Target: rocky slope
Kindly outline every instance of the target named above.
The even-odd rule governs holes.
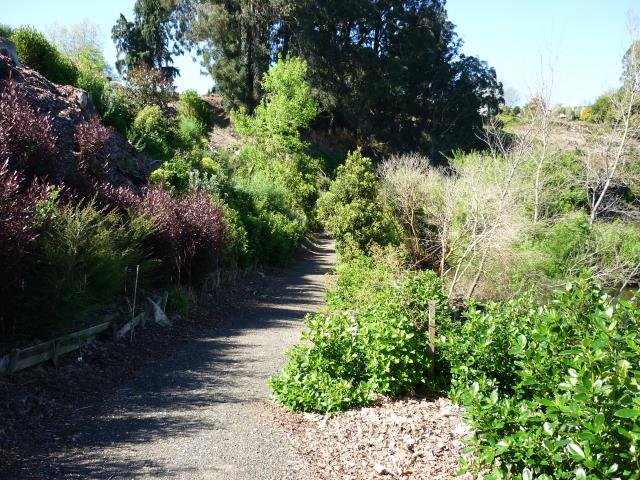
[[[97,113],[89,95],[83,90],[70,86],[54,84],[37,72],[19,63],[15,55],[15,48],[12,43],[5,39],[0,39],[0,92],[10,82],[15,82],[19,91],[31,107],[39,113],[51,117],[57,152],[55,178],[49,179],[55,182],[64,180],[65,174],[72,170],[78,161],[78,146],[75,139],[75,133],[78,126],[91,120]],[[105,142],[98,153],[100,164],[100,180],[118,186],[138,186],[145,183],[151,166],[151,161],[148,157],[138,154],[122,135],[110,130]]]

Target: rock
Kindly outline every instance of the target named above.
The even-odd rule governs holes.
[[[16,62],[15,46],[9,41],[0,37],[0,90],[6,80],[15,82],[31,107],[43,115],[49,115],[52,120],[53,133],[57,139],[56,146],[59,153],[56,158],[56,171],[49,175],[51,183],[63,183],[68,172],[73,172],[77,164],[75,134],[77,126],[98,115],[87,91],[68,85],[56,85],[48,80],[38,72]],[[116,187],[136,187],[145,186],[152,166],[152,159],[138,153],[120,133],[112,131],[100,151],[97,163],[100,167],[91,173],[91,181],[105,182]]]
[[[167,316],[165,312],[161,308],[160,304],[149,298],[147,300],[151,306],[153,311],[153,315],[152,317],[155,322],[156,323],[161,326],[171,326],[172,323]]]
[[[19,61],[15,44],[9,40],[5,38],[0,38],[0,53],[10,58],[14,65],[18,66],[22,64]]]

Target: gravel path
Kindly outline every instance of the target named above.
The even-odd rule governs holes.
[[[325,275],[334,263],[334,252],[328,239],[320,239],[315,249],[293,265],[283,276],[274,278],[262,301],[232,318],[206,335],[195,339],[167,360],[143,369],[136,377],[102,402],[84,407],[61,430],[55,449],[34,457],[32,463],[36,471],[20,475],[20,479],[138,479],[143,478],[198,479],[290,479],[307,478],[289,454],[286,441],[259,415],[261,405],[268,396],[267,379],[284,364],[283,352],[298,341],[304,315],[320,307],[324,300]]]

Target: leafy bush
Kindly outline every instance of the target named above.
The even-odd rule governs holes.
[[[614,302],[588,280],[581,279],[563,291],[556,292],[551,302],[539,308],[529,296],[500,305],[488,305],[484,311],[473,307],[466,315],[466,321],[456,337],[449,337],[453,379],[453,395],[465,404],[467,419],[476,432],[472,445],[475,454],[471,457],[473,470],[489,469],[492,473],[484,478],[522,478],[563,479],[638,478],[638,442],[640,438],[640,406],[638,392],[640,373],[634,366],[640,354],[638,336],[639,300]]]
[[[592,117],[593,111],[592,107],[588,106],[586,106],[581,109],[580,116],[580,120],[585,121],[590,121]]]
[[[221,266],[230,268],[247,267],[251,262],[252,258],[247,231],[243,223],[241,214],[221,201],[217,202],[218,206],[222,210],[226,233],[225,241],[221,255]]]
[[[105,114],[104,94],[109,82],[105,74],[106,67],[106,63],[101,52],[93,49],[84,49],[77,53],[76,61],[78,72],[77,86],[82,89],[88,92],[97,111],[101,114]]]
[[[146,107],[156,105],[165,110],[168,105],[173,99],[175,95],[175,89],[172,79],[156,68],[150,68],[142,65],[128,70],[126,78],[128,87],[125,91],[128,96],[128,102],[136,106],[137,111]]]
[[[305,225],[303,216],[291,208],[287,191],[264,174],[258,173],[251,177],[229,201],[231,206],[241,213],[243,222],[248,233],[251,249],[260,261],[267,264],[282,266],[288,262],[303,237]]]
[[[190,175],[193,169],[193,163],[189,158],[182,156],[177,156],[171,160],[163,163],[161,167],[153,171],[150,175],[150,180],[155,184],[171,191],[177,194],[183,194],[189,191],[190,183]]]
[[[429,384],[427,377],[431,361],[428,350],[427,303],[432,299],[437,301],[438,325],[446,325],[448,309],[441,282],[432,271],[408,273],[396,287],[391,281],[377,287],[377,291],[356,294],[349,309],[332,310],[308,316],[302,342],[288,353],[289,362],[279,375],[271,379],[270,384],[275,396],[281,403],[294,410],[329,412],[367,404],[378,394],[397,395],[426,388]],[[345,284],[338,284],[333,302],[345,307],[345,300],[356,291],[369,289],[367,279],[381,275],[379,271],[369,272],[366,261],[358,261]],[[351,269],[350,264],[342,267],[343,275]],[[354,303],[363,298],[368,298],[367,303]]]
[[[370,252],[376,245],[381,246],[400,242],[399,230],[391,214],[379,199],[379,182],[374,173],[371,161],[358,150],[349,154],[344,164],[338,167],[336,178],[329,189],[318,201],[318,217],[336,241],[336,248],[343,257],[347,258]]]
[[[184,118],[190,118],[195,120],[199,123],[204,126],[205,129],[211,125],[211,115],[207,104],[203,101],[195,90],[186,90],[180,94],[179,98],[178,107],[177,105],[179,115]]]
[[[178,119],[178,128],[177,132],[178,140],[181,146],[186,149],[191,149],[203,144],[203,138],[206,134],[206,128],[204,124],[195,118],[180,115]]]
[[[10,26],[5,24],[0,24],[0,37],[9,39],[15,30]]]
[[[308,126],[318,113],[318,106],[311,94],[311,90],[306,80],[307,76],[307,66],[305,61],[299,58],[280,59],[271,67],[262,80],[261,86],[265,93],[263,101],[256,109],[254,115],[250,116],[243,112],[233,112],[232,118],[240,134],[244,137],[253,137],[268,151],[275,149],[279,150],[283,149],[292,151],[301,150],[305,145],[300,139],[300,130]]]
[[[589,266],[589,258],[588,254],[591,231],[588,216],[581,212],[575,212],[538,231],[533,240],[535,248],[542,253],[542,261],[537,265],[549,278],[563,280],[573,275],[579,274],[581,270]]]
[[[78,69],[74,63],[67,57],[60,52],[43,34],[30,27],[20,27],[13,32],[10,39],[14,42],[20,61],[40,73],[53,83],[68,85],[76,85],[78,78]]]
[[[18,315],[22,310],[25,279],[26,273],[31,265],[35,242],[39,230],[36,222],[44,220],[48,212],[40,215],[42,205],[48,200],[52,190],[40,183],[26,184],[23,176],[9,169],[8,162],[0,164],[0,246],[0,272],[2,276],[0,280],[0,333],[8,335],[14,332]]]
[[[138,110],[136,104],[132,103],[124,87],[109,83],[104,86],[100,103],[102,106],[101,116],[105,125],[111,126],[117,130],[121,134],[126,135],[132,124]]]
[[[8,159],[10,168],[23,172],[29,179],[37,175],[41,176],[48,175],[58,178],[56,138],[53,129],[53,118],[49,115],[43,114],[34,110],[25,95],[20,90],[15,80],[0,82],[0,158],[3,162]]]
[[[157,222],[159,231],[150,238],[155,256],[163,261],[165,269],[174,281],[189,284],[196,284],[217,268],[220,255],[226,232],[221,210],[213,206],[207,194],[200,191],[192,192],[178,199],[174,199],[168,191],[157,189],[149,189],[138,204],[138,208]]]
[[[586,207],[588,200],[587,196],[588,192],[583,183],[585,173],[583,163],[577,155],[570,152],[564,152],[555,155],[543,165],[542,177],[545,181],[540,197],[542,208],[541,216],[545,218],[551,218],[555,216],[568,214]]]
[[[171,127],[169,121],[162,110],[158,105],[151,105],[145,107],[139,111],[134,120],[128,135],[129,140],[136,149],[158,157],[165,158],[169,156],[170,152],[170,147],[168,141],[168,133]]]
[[[26,304],[29,320],[23,327],[30,333],[38,335],[51,335],[80,325],[88,314],[126,292],[127,280],[131,283],[131,272],[135,271],[136,265],[140,265],[141,271],[140,284],[151,272],[152,266],[148,259],[143,245],[147,238],[154,233],[154,222],[146,216],[133,216],[126,221],[114,211],[109,212],[97,208],[94,203],[67,205],[58,210],[39,239],[35,263],[32,267],[27,283],[29,296]],[[130,274],[127,279],[127,268]]]
[[[591,107],[592,113],[590,120],[594,122],[612,124],[616,119],[616,114],[614,102],[616,100],[617,92],[613,91],[609,91],[599,96]]]

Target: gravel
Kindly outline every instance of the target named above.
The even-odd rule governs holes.
[[[308,249],[305,259],[297,261],[285,273],[267,277],[268,289],[260,291],[259,300],[251,307],[235,309],[222,323],[194,336],[173,354],[143,367],[114,391],[87,402],[78,401],[75,410],[43,427],[51,434],[42,442],[36,435],[29,451],[21,450],[22,458],[14,473],[0,471],[1,479],[130,479],[153,478],[190,479],[288,479],[309,478],[300,463],[293,459],[286,441],[261,415],[268,394],[267,379],[281,368],[285,360],[283,352],[298,341],[304,315],[319,308],[324,302],[324,276],[334,264],[334,253],[328,239],[320,238],[316,246]]]

